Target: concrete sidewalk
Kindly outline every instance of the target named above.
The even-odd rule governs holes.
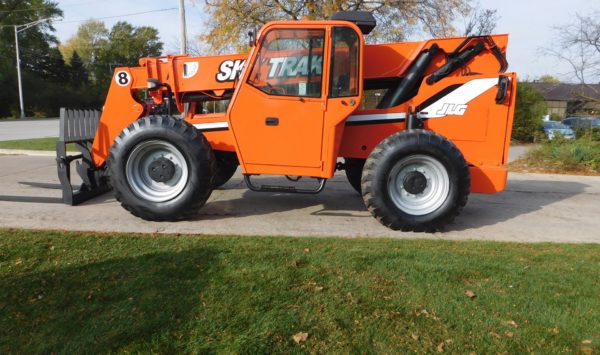
[[[259,235],[423,238],[453,240],[485,240],[531,242],[577,242],[600,243],[600,177],[534,174],[510,174],[507,191],[496,195],[472,194],[465,210],[445,232],[432,234],[395,232],[383,227],[366,211],[359,195],[350,187],[342,173],[330,180],[324,192],[318,195],[302,195],[267,193],[258,193],[247,190],[239,173],[221,190],[214,191],[210,199],[194,220],[178,222],[149,222],[136,218],[119,206],[110,193],[96,198],[76,207],[66,206],[61,201],[55,163],[53,157],[6,155],[0,157],[0,163],[3,167],[0,177],[0,227],[73,230],[85,231]]]

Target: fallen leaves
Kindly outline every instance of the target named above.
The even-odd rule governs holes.
[[[465,295],[471,299],[475,298],[476,296],[476,294],[471,290],[467,290],[465,293]]]
[[[582,353],[587,355],[588,354],[592,354],[593,352],[592,348],[585,346],[580,349]],[[583,340],[582,343],[584,345],[590,345],[592,344],[592,340],[590,339],[585,339],[587,340]]]
[[[418,317],[424,316],[426,318],[430,318],[436,321],[440,321],[442,319],[436,314],[435,310],[433,310],[430,312],[425,309],[420,309],[422,310],[415,310],[411,312],[413,316]]]
[[[509,331],[506,331],[505,334],[506,337],[512,338],[514,335],[514,333]]]
[[[513,326],[514,328],[518,328],[518,324],[513,320],[508,320],[510,321],[506,321],[504,322],[505,324]]]
[[[560,332],[560,328],[556,327],[552,327],[554,328],[550,328],[547,330],[551,333],[555,334],[559,334]]]
[[[294,335],[293,335],[292,339],[298,344],[305,342],[308,338],[308,333],[304,332],[299,332]]]
[[[437,352],[441,353],[444,352],[444,347],[445,345],[449,345],[453,343],[453,340],[451,339],[446,339],[445,341],[438,344],[437,348]]]
[[[305,286],[304,284],[303,288],[308,291],[316,292],[320,292],[324,290],[324,287],[319,285],[314,281],[309,281]]]

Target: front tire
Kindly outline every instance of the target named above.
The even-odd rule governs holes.
[[[380,223],[394,230],[432,232],[440,229],[453,220],[466,204],[470,190],[470,175],[467,163],[456,146],[445,138],[431,131],[415,130],[399,132],[390,136],[377,145],[368,158],[363,169],[362,182],[363,199],[367,208]]]
[[[189,124],[170,116],[151,116],[140,118],[123,130],[111,147],[109,157],[107,162],[114,194],[123,207],[136,216],[150,221],[170,221],[188,218],[194,215],[205,203],[212,191],[212,186],[215,169],[215,159],[212,149],[202,134]]]

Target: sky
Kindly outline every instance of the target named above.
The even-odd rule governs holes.
[[[546,74],[552,75],[564,81],[573,81],[569,66],[545,55],[541,54],[540,47],[552,47],[554,33],[553,27],[568,24],[573,21],[577,13],[584,14],[594,11],[600,11],[600,0],[478,0],[482,8],[497,9],[500,18],[495,32],[509,34],[508,58],[510,71],[515,71],[521,79],[532,80]],[[76,33],[78,27],[85,19],[117,16],[113,18],[102,19],[109,29],[116,21],[125,20],[137,26],[148,25],[158,29],[166,52],[171,53],[178,52],[179,25],[178,20],[178,0],[147,0],[143,1],[123,0],[105,0],[101,1],[81,0],[58,0],[59,7],[64,11],[63,22],[54,22],[59,40],[64,42]],[[203,0],[190,1],[186,0],[186,20],[188,37],[190,40],[202,33],[203,23]],[[173,10],[134,15],[130,14],[170,8]],[[461,19],[456,19],[460,23]]]

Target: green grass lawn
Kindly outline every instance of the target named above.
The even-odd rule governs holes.
[[[56,151],[56,143],[58,138],[39,138],[37,139],[14,140],[6,141],[0,141],[0,149],[8,149],[27,150],[50,151]],[[68,152],[77,152],[76,146],[74,144],[70,144],[66,146]]]
[[[55,151],[57,138],[40,138],[38,139],[12,140],[8,141],[0,141],[0,149],[13,149],[32,150]]]
[[[95,353],[99,352],[174,353],[402,353],[406,352],[497,353],[597,352],[600,341],[600,245],[526,244],[405,240],[388,240],[165,235],[142,235],[41,232],[18,230],[0,230],[0,353]],[[298,344],[291,338],[300,331],[308,334],[307,340]],[[477,296],[470,298],[465,292],[471,291]]]

